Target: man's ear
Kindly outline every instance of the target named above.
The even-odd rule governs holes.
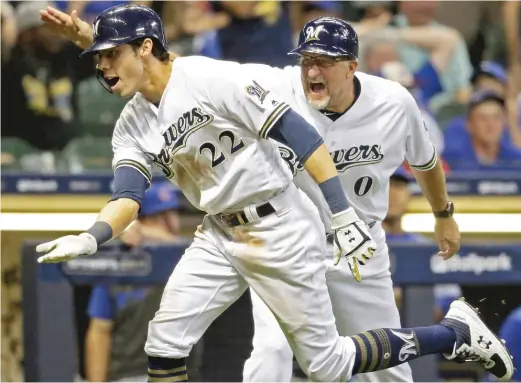
[[[346,77],[347,78],[353,78],[355,73],[358,68],[359,62],[358,64],[358,60],[351,60],[347,62],[348,71]]]
[[[149,38],[146,38],[143,42],[140,49],[140,55],[143,57],[147,56],[151,54],[152,54],[153,45],[153,41]]]

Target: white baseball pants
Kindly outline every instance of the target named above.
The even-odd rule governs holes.
[[[326,246],[323,227],[316,208],[306,195],[291,184],[285,191],[269,201],[277,212],[234,230],[223,225],[218,217],[206,216],[192,243],[173,272],[166,286],[158,312],[150,323],[145,350],[148,355],[167,358],[182,358],[188,356],[193,346],[200,338],[212,322],[250,286],[273,313],[276,319],[274,328],[283,334],[303,370],[313,381],[346,381],[350,379],[356,351],[352,340],[338,335],[325,278],[326,266],[323,261]]]
[[[384,242],[373,258],[367,263],[381,264],[375,266],[380,269],[378,275],[369,275],[359,283],[354,280],[346,262],[342,259],[338,266],[334,266],[330,257],[326,260],[327,268],[326,279],[336,321],[336,326],[341,336],[348,336],[363,332],[370,329],[383,328],[400,328],[401,324],[398,310],[396,306],[391,276],[388,270],[388,258],[387,247]],[[253,316],[255,325],[253,344],[253,350],[250,358],[245,363],[243,375],[243,382],[291,382],[293,370],[293,354],[275,318],[269,309],[252,289]],[[412,373],[408,364],[403,364],[389,369],[356,375],[356,380],[363,382],[412,382]],[[333,253],[330,247],[328,252]]]

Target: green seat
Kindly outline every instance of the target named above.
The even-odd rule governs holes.
[[[435,116],[442,130],[446,128],[448,123],[455,117],[465,115],[467,111],[467,105],[456,103],[452,103],[454,104],[449,104],[441,107],[438,111]]]
[[[2,171],[6,171],[13,170],[17,171],[30,170],[34,170],[40,167],[38,164],[34,164],[34,169],[31,169],[31,163],[33,163],[30,158],[31,156],[36,157],[42,152],[35,148],[23,140],[18,138],[2,138],[1,143],[1,158],[0,162]]]
[[[127,100],[121,98],[117,95],[111,94],[105,90],[95,77],[81,81],[78,87],[78,94],[79,120],[85,128],[86,134],[94,136],[111,136],[115,124]]]
[[[112,159],[113,155],[110,137],[104,137],[84,136],[86,137],[77,138],[71,141],[63,151],[61,165],[62,170],[76,174],[90,172],[111,171]]]

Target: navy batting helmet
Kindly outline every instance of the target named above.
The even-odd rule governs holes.
[[[98,15],[93,23],[94,41],[92,45],[84,51],[81,55],[95,54],[103,50],[113,48],[120,45],[127,44],[135,40],[142,38],[153,38],[167,52],[168,47],[164,33],[162,22],[158,14],[153,10],[147,7],[138,5],[119,5],[107,9]]]
[[[332,17],[321,17],[312,20],[305,24],[300,33],[299,38],[298,47],[287,54],[293,55],[301,55],[305,52],[314,53],[335,57],[347,57],[354,59],[358,59],[358,37],[356,32],[352,26],[344,20]]]

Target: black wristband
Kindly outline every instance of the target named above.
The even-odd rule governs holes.
[[[452,201],[448,201],[446,206],[444,210],[440,211],[433,211],[434,216],[437,218],[449,218],[453,216],[454,212],[454,205]]]
[[[93,226],[85,232],[92,235],[95,239],[98,245],[102,244],[112,239],[113,233],[112,227],[108,223],[104,221],[97,221]]]

